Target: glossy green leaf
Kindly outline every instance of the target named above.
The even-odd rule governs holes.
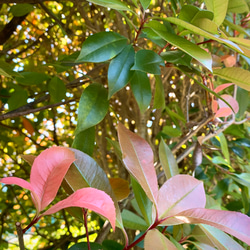
[[[130,83],[131,89],[134,95],[139,107],[141,112],[144,112],[149,106],[151,101],[152,95],[151,90],[150,81],[146,73],[144,72],[138,71],[134,71],[134,72],[130,81]]]
[[[118,10],[124,10],[131,11],[131,9],[127,6],[125,2],[118,0],[87,0],[87,1],[104,7],[113,9]]]
[[[241,138],[236,140],[235,139],[234,143],[240,146],[241,146],[245,147],[250,148],[250,139],[246,138]]]
[[[230,171],[234,172],[234,170],[229,163],[229,162],[222,157],[220,156],[216,156],[212,158],[212,162],[216,164],[223,165],[224,165],[229,168]]]
[[[89,155],[90,156],[92,156],[94,150],[95,136],[95,128],[94,126],[82,131],[76,135],[73,141],[72,146],[72,147],[81,151]]]
[[[249,8],[247,2],[244,0],[229,0],[228,5],[228,10],[227,10],[228,12],[237,13],[242,13],[249,12]]]
[[[76,60],[76,63],[87,62],[96,62],[94,63],[103,62],[111,59],[121,52],[127,44],[127,38],[124,37],[117,33],[113,32],[100,32],[95,34],[88,37],[83,44],[80,54]]]
[[[26,90],[22,89],[18,90],[15,91],[15,92],[10,95],[12,96],[8,99],[9,111],[14,110],[26,104],[27,104],[28,94]]]
[[[190,67],[191,63],[192,57],[186,53],[180,50],[168,50],[170,51],[163,52],[161,53],[161,57],[168,63],[178,64],[188,66],[186,67]]]
[[[145,10],[149,7],[151,0],[140,0],[140,2],[144,10]]]
[[[70,250],[89,250],[88,245],[88,243],[86,242],[80,242],[82,243],[77,243],[73,245],[69,248],[67,249]],[[107,249],[101,245],[97,243],[93,242],[90,242],[90,244],[91,250],[101,250],[99,249],[105,250],[109,250]]]
[[[165,65],[163,60],[158,54],[151,50],[144,50],[144,49],[138,51],[135,56],[135,65],[130,69],[133,70],[139,70],[148,73],[159,75],[161,74],[160,66],[164,66]]]
[[[196,22],[194,21],[201,18],[206,18],[210,20],[212,20],[214,16],[214,14],[210,11],[202,9],[199,8],[193,5],[184,5],[181,10],[179,14],[179,18],[190,23]]]
[[[170,149],[164,141],[162,138],[160,144],[159,149],[159,153],[160,161],[164,171],[167,178],[168,179],[169,179],[173,176],[179,174],[179,171],[177,163],[175,158],[173,154]]]
[[[213,34],[219,34],[218,30],[218,26],[215,22],[210,20],[211,19],[204,18],[200,18],[193,21],[193,23],[194,25],[204,30]]]
[[[245,152],[241,147],[233,146],[229,148],[239,157],[243,159],[245,156]]]
[[[123,222],[125,227],[131,229],[136,230],[140,230],[144,231],[147,230],[148,226],[146,222],[140,217],[132,212],[126,209],[123,209],[121,216],[122,215]]]
[[[21,75],[20,77],[16,77],[16,81],[21,84],[24,85],[28,86],[31,85],[37,85],[42,83],[46,81],[51,78],[46,74],[37,72],[23,72],[19,74]]]
[[[227,161],[228,164],[230,164],[230,157],[228,149],[228,146],[226,138],[223,133],[219,133],[221,134],[218,134],[217,139],[219,140],[221,147],[222,152],[224,156]]]
[[[78,135],[77,134],[99,123],[105,116],[108,110],[109,105],[108,98],[108,94],[106,89],[100,84],[95,84],[95,83],[90,85],[84,90],[80,99],[78,110],[78,118],[77,127],[75,133],[76,137]]]
[[[20,4],[18,4],[11,6],[10,11],[13,15],[18,17],[23,16],[29,13],[34,9],[33,5],[24,3]]]
[[[110,249],[115,250],[121,250],[125,247],[124,246],[113,240],[105,240],[102,242],[102,246],[106,248],[108,250],[112,250]],[[104,248],[103,250],[105,250]]]
[[[165,95],[164,88],[162,82],[161,76],[159,76],[155,75],[155,87],[154,100],[153,107],[157,109],[163,108],[162,109],[165,107]]]
[[[172,250],[177,249],[175,245],[165,236],[156,229],[153,229],[148,231],[145,237],[144,244],[145,250],[150,250],[155,249],[159,250],[174,249]]]
[[[135,53],[132,45],[127,45],[121,52],[121,53],[114,58],[110,63],[108,71],[108,77],[109,95],[108,93],[109,98],[115,93],[124,87],[128,83],[129,79],[129,75],[130,69],[134,63],[134,57]]]
[[[135,197],[137,203],[141,213],[148,226],[151,225],[152,221],[152,203],[149,199],[144,191],[138,182],[132,177],[131,178],[131,182],[133,190]]]
[[[212,58],[210,54],[209,54],[198,46],[191,42],[180,36],[174,35],[176,34],[167,33],[166,27],[162,24],[158,22],[153,20],[154,21],[150,21],[147,25],[147,27],[149,27],[163,39],[170,43],[191,56],[201,63],[204,66],[209,70],[212,71]]]
[[[231,176],[229,177],[233,178],[233,180],[240,184],[249,188],[250,188],[250,173],[242,173],[238,174],[234,173],[229,175]]]
[[[63,81],[59,78],[55,76],[49,81],[48,88],[51,99],[52,102],[55,103],[59,102],[66,97],[66,87]]]
[[[213,22],[214,21],[219,27],[222,24],[226,16],[228,5],[229,0],[219,0],[221,1],[213,0],[205,0],[205,3],[208,10],[213,12],[214,14]]]
[[[233,67],[226,67],[228,68],[218,69],[214,69],[214,75],[216,75],[220,77],[236,84],[242,88],[247,90],[250,91],[250,72],[241,68]]]
[[[244,46],[250,48],[250,40],[248,39],[241,38],[237,37],[229,37],[230,40],[236,43]]]
[[[180,19],[173,17],[169,17],[167,18],[163,18],[161,19],[172,23],[182,27],[186,29],[191,31],[191,32],[202,36],[206,38],[214,40],[226,45],[236,51],[242,53],[242,51],[238,45],[230,41],[219,37],[210,33],[195,26]]]

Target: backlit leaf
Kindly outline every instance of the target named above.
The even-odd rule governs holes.
[[[135,178],[138,181],[150,200],[154,203],[156,203],[156,199],[158,191],[158,187],[157,178],[154,167],[154,159],[153,152],[151,148],[147,142],[142,138],[128,130],[125,126],[119,123],[118,128],[118,135],[119,141],[123,155],[123,160],[127,169]]]
[[[109,178],[109,181],[112,188],[114,192],[116,199],[119,201],[124,199],[127,198],[130,192],[129,184],[128,181],[121,178]]]
[[[84,90],[80,99],[78,110],[78,118],[77,127],[75,133],[76,137],[78,133],[79,133],[99,123],[105,116],[108,110],[109,105],[108,98],[108,94],[106,89],[100,84],[95,83],[90,85]]]
[[[142,6],[144,10],[145,10],[149,7],[151,0],[140,0]]]
[[[121,53],[114,58],[110,63],[108,71],[108,78],[109,94],[109,98],[115,93],[124,87],[128,83],[129,79],[129,75],[130,69],[134,63],[134,57],[135,53],[133,48],[131,45],[127,45],[121,52]]]
[[[95,4],[100,5],[104,7],[113,9],[118,10],[124,10],[131,11],[131,10],[126,4],[126,3],[119,0],[86,0],[88,1]]]
[[[61,201],[60,201],[53,206],[51,207],[45,212],[41,215],[47,215],[55,213],[60,210],[69,207],[80,207],[89,209],[103,216],[109,220],[114,230],[115,228],[115,222],[116,218],[115,207],[113,202],[111,198],[104,192],[100,190],[93,188],[88,187],[90,188],[86,188],[80,189],[76,191],[71,195],[65,199]]]
[[[228,12],[237,13],[242,13],[249,12],[249,8],[246,1],[244,0],[229,0],[228,3],[228,10],[227,10]]]
[[[95,63],[106,61],[114,57],[121,52],[126,45],[127,43],[127,38],[124,37],[117,33],[113,32],[100,32],[95,34],[88,37],[83,44],[80,54],[76,60],[76,63],[87,62],[97,62]]]
[[[47,75],[48,74],[37,72],[22,72],[21,74],[20,72],[20,77],[16,77],[17,82],[21,84],[26,86],[33,85],[37,85],[42,83],[46,81],[51,78]]]

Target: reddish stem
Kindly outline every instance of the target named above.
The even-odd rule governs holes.
[[[41,216],[36,217],[36,215],[26,228],[25,227],[22,231],[23,234],[31,227],[40,220]]]
[[[87,224],[87,209],[85,209],[83,208],[84,221],[84,225],[86,233],[87,243],[88,246],[88,250],[92,250],[91,249],[89,238],[89,234]]]
[[[141,20],[141,23],[139,28],[136,32],[136,36],[134,40],[134,43],[133,44],[135,45],[142,30],[144,25],[147,20],[148,19],[144,19],[144,17],[145,13],[144,12]]]
[[[213,42],[214,40],[213,39],[209,39],[209,40],[198,43],[195,44],[198,45],[199,45]]]

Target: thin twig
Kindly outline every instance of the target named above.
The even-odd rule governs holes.
[[[23,233],[22,229],[21,224],[20,222],[16,222],[16,228],[18,237],[19,245],[20,250],[25,250],[24,242],[23,237]]]

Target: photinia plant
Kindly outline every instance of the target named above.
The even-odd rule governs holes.
[[[153,159],[153,152],[148,143],[143,139],[137,135],[126,129],[124,125],[118,124],[118,134],[124,163],[127,169],[136,180],[140,184],[146,195],[153,205],[152,214],[153,221],[144,234],[130,245],[125,247],[125,249],[130,249],[145,238],[145,249],[152,249],[152,243],[157,242],[157,249],[172,249],[173,243],[163,235],[166,228],[161,232],[155,229],[159,226],[167,226],[187,223],[190,224],[206,224],[217,228],[236,237],[246,243],[250,245],[250,219],[248,216],[238,212],[224,211],[205,208],[206,202],[206,197],[202,181],[198,180],[191,176],[178,174],[171,177],[158,189],[157,176],[154,168]],[[174,171],[167,171],[173,173]]]
[[[9,184],[15,184],[31,191],[32,200],[36,208],[36,214],[31,223],[27,227],[23,229],[23,234],[43,216],[55,213],[62,209],[70,207],[78,207],[90,209],[103,216],[109,220],[114,230],[115,227],[116,214],[114,204],[111,198],[103,191],[89,187],[77,190],[65,199],[60,201],[48,209],[44,213],[43,211],[55,198],[59,188],[70,166],[75,160],[75,156],[73,151],[67,148],[61,147],[52,147],[42,152],[40,155],[35,158],[31,169],[30,182],[17,177],[7,177],[0,180],[2,183]]]

